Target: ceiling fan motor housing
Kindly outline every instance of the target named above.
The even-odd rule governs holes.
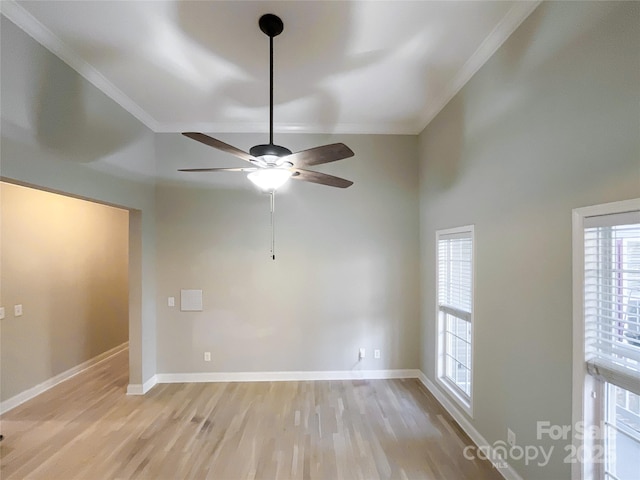
[[[281,157],[291,155],[292,151],[285,147],[273,144],[263,144],[261,145],[256,145],[250,149],[250,154],[255,157],[259,158],[265,156],[265,155]]]

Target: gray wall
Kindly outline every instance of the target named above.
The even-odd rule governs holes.
[[[129,328],[128,261],[128,211],[78,199],[2,182],[0,186],[0,201],[2,225],[0,236],[0,280],[2,287],[1,304],[6,307],[6,317],[2,322],[0,361],[2,366],[0,400],[4,401],[26,390],[126,342]],[[23,305],[23,315],[15,318],[12,307],[17,304]]]
[[[155,170],[154,135],[149,130],[55,56],[45,49],[5,18],[1,17],[1,99],[2,107],[0,176],[50,190],[124,207],[132,210],[130,222],[141,222],[129,230],[137,235],[132,241],[143,248],[129,250],[141,258],[129,259],[138,262],[139,268],[130,273],[129,282],[133,294],[131,301],[137,306],[130,320],[130,383],[141,383],[155,374],[156,347],[155,330],[155,183],[141,172]]]
[[[546,420],[563,426],[571,423],[572,316],[571,213],[573,208],[640,196],[640,3],[544,2],[420,135],[421,194],[420,209],[422,260],[422,370],[433,381],[435,377],[435,230],[475,223],[476,256],[474,418],[470,421],[490,443],[506,439],[507,426],[515,431],[519,445],[548,445],[536,439],[536,421]],[[558,443],[550,465],[543,469],[513,461],[520,474],[527,479],[569,479],[571,465],[563,463],[563,443]]]
[[[344,141],[356,151],[356,157],[321,169],[356,181],[355,186],[343,191],[294,182],[277,197],[277,261],[269,260],[268,202],[241,177],[176,175],[177,167],[234,164],[226,157],[178,135],[155,135],[2,17],[2,176],[131,209],[133,267],[129,290],[137,295],[130,324],[132,383],[140,383],[157,373],[212,371],[327,370],[358,368],[414,368],[417,363],[433,381],[435,355],[434,230],[464,224],[476,224],[476,308],[474,425],[489,442],[504,439],[507,425],[517,433],[519,445],[536,444],[535,427],[538,419],[568,425],[571,420],[571,208],[640,196],[638,3],[543,3],[419,137],[289,135],[276,138],[296,151],[333,140]],[[166,296],[179,296],[180,288],[202,288],[205,292],[205,312],[184,313],[166,306]],[[568,478],[569,467],[556,452],[546,470],[514,463],[524,478]],[[256,143],[254,135],[226,135],[221,138],[244,149]],[[360,365],[354,365],[358,346],[368,347],[369,357]],[[383,359],[374,361],[370,349],[382,348]],[[160,174],[158,189],[144,172]],[[202,362],[203,350],[213,351],[213,362]]]
[[[157,187],[158,272],[158,373],[378,369],[416,368],[419,361],[419,263],[417,136],[374,136],[276,135],[276,141],[296,151],[341,140],[354,149],[355,157],[316,169],[353,180],[355,184],[346,190],[291,180],[276,196],[276,261],[270,260],[269,196],[258,192],[242,174],[175,174],[176,168],[239,165],[243,162],[176,134],[158,135],[159,174],[165,178]],[[204,312],[198,313],[167,307],[167,296],[179,297],[180,289],[204,289]],[[246,149],[266,135],[221,135],[222,140]],[[361,363],[357,362],[358,347],[365,347],[369,353]],[[212,363],[203,362],[203,351],[212,351]],[[382,359],[373,359],[373,348],[382,349]]]

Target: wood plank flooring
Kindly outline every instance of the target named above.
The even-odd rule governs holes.
[[[126,396],[128,359],[125,351],[31,400],[0,417],[0,429],[6,438],[0,444],[0,479],[11,479],[403,479],[502,479],[488,462],[465,460],[461,450],[471,442],[431,395],[426,392],[417,380],[399,380],[174,384],[158,385],[145,396]]]

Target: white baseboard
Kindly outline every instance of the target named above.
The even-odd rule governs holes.
[[[143,384],[128,384],[126,395],[143,395],[145,394],[158,383],[157,375],[154,375],[148,380]]]
[[[426,376],[422,371],[419,371],[418,378],[427,389],[438,401],[453,418],[476,445],[484,447],[489,446],[493,452],[490,456],[490,460],[498,457],[494,453],[494,449],[489,443],[473,426],[466,417],[442,391],[430,380]],[[524,480],[507,461],[501,460],[501,466],[493,462],[496,469],[506,480]]]
[[[157,383],[194,383],[217,382],[250,382],[273,381],[304,381],[327,380],[382,379],[405,378],[418,378],[420,371],[416,369],[401,369],[399,370],[364,370],[342,371],[302,371],[268,372],[212,372],[190,373],[169,373],[157,374]]]
[[[128,348],[128,342],[125,342],[74,367],[51,378],[0,403],[0,414],[5,413],[15,408],[25,402],[57,385],[86,370],[93,367]]]

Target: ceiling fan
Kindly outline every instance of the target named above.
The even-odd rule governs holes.
[[[183,135],[204,144],[226,152],[251,163],[252,167],[240,168],[195,168],[178,170],[185,172],[248,172],[248,178],[261,189],[272,193],[290,179],[300,180],[340,188],[346,188],[352,185],[352,181],[315,171],[302,169],[308,167],[336,161],[353,156],[354,152],[348,147],[342,143],[329,144],[294,153],[287,148],[273,143],[273,38],[283,32],[283,22],[279,17],[273,14],[265,14],[259,20],[259,28],[270,38],[270,100],[269,143],[255,146],[250,149],[249,153],[202,133],[190,132],[184,132]]]

